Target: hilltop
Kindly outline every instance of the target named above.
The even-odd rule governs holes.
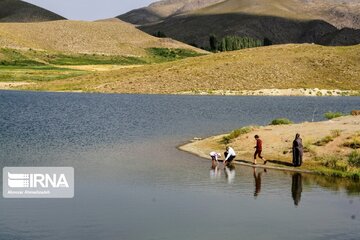
[[[101,54],[110,55],[137,56],[143,56],[147,55],[146,48],[176,48],[189,49],[200,52],[200,50],[195,48],[171,39],[162,39],[151,36],[137,29],[131,24],[120,21],[85,22],[81,21],[72,21],[64,20],[59,21],[32,23],[0,23],[0,47],[6,48],[23,49],[29,49],[75,53]]]
[[[360,43],[360,30],[353,30],[355,34],[347,35],[347,31],[342,33],[347,41],[337,41],[337,37],[339,33],[338,27],[360,28],[360,2],[349,0],[342,4],[332,0],[325,3],[316,0],[227,0],[204,8],[178,15],[171,16],[160,22],[138,27],[144,31],[150,33],[161,31],[167,36],[189,44],[196,45],[200,47],[209,47],[209,36],[213,34],[220,38],[229,35],[247,36],[261,40],[265,38],[270,39],[274,44],[291,43],[316,43],[321,44],[329,42],[329,45],[350,45],[354,43]]]
[[[273,89],[306,88],[338,89],[343,90],[360,90],[359,78],[360,74],[360,45],[348,47],[329,47],[307,44],[300,45],[279,45],[242,50],[238,51],[214,54],[180,60],[175,62],[141,66],[134,68],[125,68],[117,70],[104,72],[98,72],[66,80],[59,80],[48,82],[38,82],[33,85],[24,86],[24,89],[60,91],[79,90],[91,92],[125,93],[170,94],[176,94],[186,92],[194,93],[205,92],[210,94],[219,91],[238,91],[263,89],[265,87]]]
[[[130,23],[138,25],[142,25],[161,21],[168,17],[196,10],[219,2],[224,1],[225,0],[180,0],[182,1],[176,0],[163,0],[151,4],[147,7],[142,8],[133,10],[127,13],[117,16],[117,18]]]
[[[38,22],[45,21],[62,20],[66,18],[42,8],[26,2],[18,0],[0,0],[0,22]]]

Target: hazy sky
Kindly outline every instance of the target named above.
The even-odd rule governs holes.
[[[148,5],[152,2],[158,1],[156,0],[25,0],[25,1],[36,5],[44,8],[48,10],[52,11],[69,19],[76,20],[96,20],[106,18],[114,17],[121,14],[133,9],[143,7]]]

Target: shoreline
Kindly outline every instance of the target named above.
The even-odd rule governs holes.
[[[356,97],[360,96],[360,90],[351,90],[329,89],[310,88],[292,89],[270,89],[248,90],[242,90],[238,91],[226,90],[202,91],[189,91],[169,93],[150,93],[146,92],[142,93],[136,92],[129,92],[125,93],[94,91],[72,90],[61,90],[57,91],[51,90],[41,90],[31,89],[31,85],[36,85],[36,82],[14,82],[9,81],[5,82],[0,82],[0,90],[30,91],[35,92],[58,92],[91,93],[114,94],[127,94],[150,95],[172,95],[195,96],[272,96],[276,97],[277,96],[281,97],[283,96],[306,97]],[[22,87],[27,87],[27,89],[23,89]]]
[[[227,144],[222,142],[223,138],[229,134],[224,134],[208,137],[204,139],[195,138],[187,143],[181,145],[177,147],[180,150],[194,155],[201,158],[211,160],[208,153],[212,151],[218,152],[222,154],[226,145],[232,146],[237,153],[236,164],[251,167],[271,168],[276,170],[301,172],[308,173],[313,173],[330,176],[347,177],[355,179],[359,179],[360,175],[360,168],[355,166],[350,166],[348,158],[352,152],[356,152],[360,154],[358,148],[347,147],[345,144],[352,141],[357,142],[360,137],[360,116],[345,116],[326,121],[316,122],[307,122],[295,124],[283,125],[271,125],[255,127],[249,132],[241,134],[233,139]],[[292,137],[299,131],[303,139],[304,151],[304,161],[302,166],[296,168],[292,166]],[[267,164],[263,166],[263,161],[258,158],[256,166],[252,164],[255,141],[253,137],[255,133],[260,136],[264,144],[263,151],[263,155],[267,160]],[[329,141],[323,143],[324,139],[329,139]]]
[[[258,165],[260,164],[255,165],[248,163],[244,160],[240,160],[236,159],[231,163],[238,165],[254,168],[259,168],[275,170],[280,171],[293,172],[309,174],[317,174],[315,173],[317,172],[308,170],[295,168],[295,167],[290,168],[288,167],[280,167],[269,165]],[[212,161],[209,157],[204,154],[200,154],[195,152],[193,152],[189,149],[186,147],[193,142],[189,142],[175,147],[179,150],[196,156],[203,159],[209,160]],[[222,162],[222,160],[219,161]]]
[[[178,93],[178,95],[202,95],[209,96],[213,95],[232,96],[305,96],[310,97],[333,96],[360,96],[360,91],[354,90],[327,89],[311,88],[301,88],[279,89],[275,88],[273,89],[269,89],[247,90],[241,90],[237,91],[227,90],[221,90],[199,91],[187,91]]]

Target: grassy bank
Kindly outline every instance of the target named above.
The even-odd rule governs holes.
[[[287,167],[292,169],[292,140],[296,133],[300,133],[303,140],[304,150],[304,161],[302,166],[296,169],[309,170],[315,172],[321,175],[348,178],[360,180],[360,116],[346,116],[344,117],[335,118],[330,121],[280,125],[272,125],[257,127],[252,126],[248,127],[244,127],[233,131],[231,133],[212,137],[199,141],[194,142],[181,147],[181,149],[195,154],[202,157],[208,158],[208,153],[212,151],[222,152],[227,144],[232,146],[237,153],[237,159],[252,163],[255,143],[254,136],[256,133],[263,141],[263,155],[268,161],[266,166]],[[263,162],[258,160],[258,163],[263,164]]]
[[[61,80],[80,76],[89,73],[85,71],[83,71],[70,69],[66,68],[62,68],[54,67],[46,65],[42,66],[20,66],[14,65],[4,66],[0,65],[0,82],[47,82],[57,80]]]
[[[25,50],[2,48],[0,51],[0,81],[11,82],[29,82],[42,83],[46,81],[65,80],[84,75],[90,74],[90,71],[74,69],[73,66],[113,65],[124,66],[141,65],[159,63],[173,61],[191,57],[202,55],[191,50],[181,49],[155,48],[146,49],[148,55],[139,57],[96,54],[80,54],[57,52],[41,51],[29,49]]]
[[[323,93],[315,88],[360,91],[360,83],[358,79],[360,72],[360,45],[348,47],[327,47],[305,44],[301,45],[281,45],[214,54],[183,59],[180,55],[176,54],[157,52],[151,61],[160,64],[145,65],[135,68],[124,68],[116,70],[89,74],[74,78],[69,81],[59,80],[49,83],[41,83],[25,87],[24,89],[58,91],[76,89],[93,92],[126,93],[139,93],[160,94],[195,93],[200,92],[215,93],[221,91],[236,91],[240,93],[246,90],[258,90],[266,87],[270,89],[306,89],[304,93],[322,97]],[[179,61],[168,62],[162,61],[163,58]],[[330,95],[337,92],[328,91]]]

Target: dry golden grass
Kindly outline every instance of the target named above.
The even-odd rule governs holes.
[[[316,45],[305,44],[301,45],[281,45],[236,51],[186,59],[174,62],[150,65],[134,68],[128,68],[106,72],[100,72],[67,80],[62,80],[32,85],[24,88],[38,90],[78,90],[98,92],[131,93],[149,93],[153,94],[162,93],[176,93],[190,91],[202,91],[231,90],[236,91],[272,88],[286,89],[291,88],[314,88],[331,89],[360,90],[360,45],[349,47],[325,47]]]
[[[87,22],[77,21],[65,21],[59,21],[35,23],[0,23],[0,47],[17,48],[28,48],[62,52],[79,53],[90,53],[112,55],[135,56],[144,56],[147,54],[145,49],[154,47],[161,48],[176,48],[191,49],[197,51],[202,51],[171,39],[160,39],[149,35],[137,29],[133,25],[120,21]]]

